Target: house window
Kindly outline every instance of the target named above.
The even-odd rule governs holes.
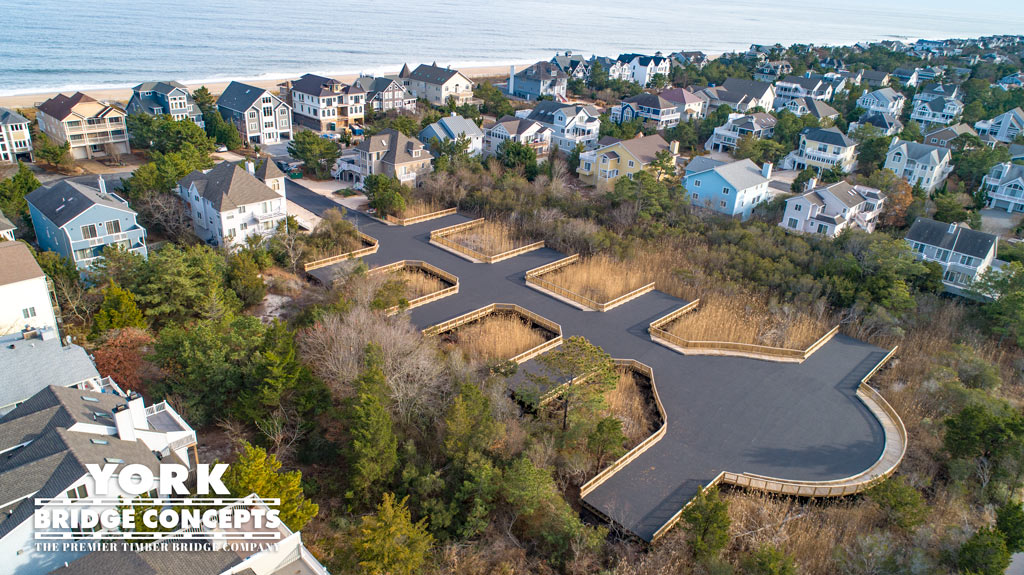
[[[796,229],[798,225],[798,220],[795,218],[789,218],[788,223],[789,228],[794,229]]]
[[[795,204],[794,207],[794,211],[798,212],[802,211],[802,205],[800,204]]]
[[[720,206],[721,208],[725,208],[727,206],[727,202],[723,200],[721,201],[720,202]]]
[[[248,225],[247,223],[241,223],[239,226],[239,230],[244,231],[247,229]]]
[[[699,180],[695,180],[694,183],[695,187],[700,187],[701,185],[701,181]]]
[[[919,253],[924,253],[925,248],[924,244],[915,241],[912,247],[914,252]]]
[[[970,267],[975,267],[975,258],[965,255],[961,255],[960,260],[960,264]]]
[[[36,312],[34,307],[30,307],[22,309],[24,319],[28,319],[36,317]]]
[[[86,485],[81,485],[81,486],[67,491],[66,494],[67,498],[73,501],[86,498],[88,495],[88,491]]]
[[[244,213],[245,211],[245,207],[243,206],[239,206],[238,211],[238,213]]]
[[[591,163],[589,162],[585,162],[584,165],[584,170],[589,171],[591,170]]]
[[[96,226],[94,224],[90,224],[81,227],[81,234],[83,239],[90,239],[98,237]]]
[[[938,251],[937,255],[940,261],[944,262],[948,262],[949,258],[950,252],[949,250],[943,250],[945,249],[941,250],[938,250]]]
[[[121,232],[120,224],[120,220],[112,220],[105,223],[105,227],[107,234],[116,234]]]
[[[629,160],[628,162],[628,166],[631,168],[634,167],[635,164],[633,160]]]
[[[74,251],[75,261],[79,260],[88,259],[92,257],[92,248],[86,248],[84,249],[79,249]]]
[[[236,234],[235,228],[229,228],[226,235],[229,238],[234,238]]]
[[[827,225],[823,224],[819,224],[817,230],[818,233],[823,234],[827,234],[829,229]]]
[[[724,195],[728,195],[730,193],[729,188],[725,187],[723,187],[722,192]]]

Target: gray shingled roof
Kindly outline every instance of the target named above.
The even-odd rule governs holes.
[[[421,131],[419,135],[423,137],[424,133],[431,134],[441,140],[456,139],[463,134],[468,138],[477,137],[483,137],[483,131],[472,121],[460,116],[447,116],[429,125]]]
[[[385,152],[382,158],[383,162],[395,165],[419,160],[424,157],[417,158],[412,156],[411,151],[416,149],[423,150],[425,145],[417,139],[411,138],[393,129],[386,129],[372,136],[368,136],[357,146],[358,150],[369,152]]]
[[[678,107],[678,104],[670,101],[656,94],[643,92],[627,98],[623,100],[624,102],[650,108],[661,109],[670,109]]]
[[[927,163],[931,165],[938,164],[943,158],[951,155],[950,150],[942,147],[902,140],[895,140],[890,147],[890,151],[901,147],[907,157],[921,163]]]
[[[875,97],[878,100],[884,102],[893,102],[902,96],[890,87],[884,87],[873,91],[866,95]]]
[[[62,180],[49,187],[42,186],[27,195],[25,199],[55,225],[60,228],[96,204],[121,210],[135,214],[128,204],[115,194],[108,192],[102,195],[98,189],[68,180]]]
[[[306,74],[291,83],[291,90],[319,97],[336,95],[340,93],[344,94],[359,93],[366,92],[363,88],[357,85],[353,86],[346,84],[335,79],[321,76],[314,74]],[[334,90],[336,86],[338,91]]]
[[[255,174],[256,178],[264,182],[269,179],[283,178],[286,176],[270,158],[262,158],[255,164]]]
[[[896,127],[896,131],[902,131],[903,125],[898,118],[886,112],[872,111],[861,117],[857,122],[862,125],[867,124],[875,126],[887,132],[894,124]]]
[[[670,149],[668,143],[659,134],[647,136],[638,136],[629,140],[622,141],[621,145],[627,149],[630,153],[644,164],[647,164],[654,160],[657,152]]]
[[[0,408],[29,398],[45,387],[51,385],[63,388],[100,376],[85,350],[77,345],[62,345],[60,340],[55,337],[49,340],[37,339],[6,341],[0,345],[0,364],[3,368],[0,372]]]
[[[546,100],[538,102],[527,118],[534,121],[550,124],[553,123],[553,115],[560,110],[566,110],[566,116],[574,116],[584,109],[594,117],[598,117],[599,113],[593,106],[576,104],[565,104],[549,100]]]
[[[690,160],[685,169],[687,175],[699,173],[710,170],[722,165],[726,164],[726,162],[714,159],[709,156],[696,156]]]
[[[567,74],[555,64],[547,61],[540,61],[516,73],[515,76],[517,78],[540,81],[545,80],[567,78]]]
[[[221,549],[195,552],[186,551],[154,550],[139,552],[122,551],[89,553],[66,566],[51,571],[51,575],[92,575],[100,573],[107,575],[217,575],[236,565],[242,561],[238,554],[229,550]],[[252,573],[247,569],[237,574]]]
[[[725,90],[731,94],[737,94],[744,95],[750,98],[762,98],[772,88],[771,84],[757,81],[734,78],[729,78],[721,85]]]
[[[800,133],[809,140],[836,146],[847,147],[855,145],[855,142],[844,134],[836,127],[828,128],[806,128]]]
[[[979,258],[985,258],[993,247],[997,239],[995,235],[970,229],[962,225],[956,225],[918,217],[906,234],[905,239]]]
[[[232,81],[225,89],[217,101],[217,106],[238,112],[244,112],[250,108],[267,91],[261,88],[235,81]]]
[[[430,65],[422,64],[410,73],[408,77],[413,80],[420,81],[430,84],[443,84],[459,73],[458,70],[447,68],[442,68],[435,65]]]
[[[487,129],[490,129],[497,125],[502,125],[510,135],[521,135],[525,133],[535,125],[540,125],[539,123],[527,118],[521,118],[513,116],[504,116],[493,124],[486,126]],[[541,128],[547,131],[547,128]]]
[[[176,81],[152,81],[148,82],[144,82],[134,87],[132,91],[139,92],[143,92],[152,91],[167,94],[171,92],[175,89],[179,89],[190,95],[187,87]]]
[[[16,227],[0,210],[0,232],[16,229]]]
[[[217,211],[221,212],[238,208],[239,206],[277,199],[279,195],[246,170],[229,162],[223,162],[204,173],[198,170],[194,171],[181,180],[179,184],[186,189],[194,183],[199,194],[209,201]]]
[[[830,117],[838,115],[838,111],[826,103],[822,101],[809,97],[804,97],[796,100],[797,103],[801,104],[808,109],[810,115],[818,119]]]
[[[749,159],[745,159],[737,161],[723,164],[712,169],[738,191],[744,190],[767,182],[768,180],[764,178],[759,167]]]
[[[19,124],[25,124],[30,123],[28,119],[21,115],[7,108],[0,107],[0,125]]]
[[[806,90],[812,91],[818,88],[822,83],[822,79],[789,75],[779,82],[799,85]]]
[[[836,198],[848,208],[853,208],[866,201],[866,197],[861,194],[858,186],[854,186],[845,181],[841,181],[832,184],[815,188],[812,192],[820,194],[827,192]]]

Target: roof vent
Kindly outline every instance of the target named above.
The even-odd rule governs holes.
[[[953,233],[956,231],[957,225],[956,223],[950,223],[949,226],[947,234],[948,233]]]

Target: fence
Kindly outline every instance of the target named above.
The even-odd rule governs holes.
[[[544,342],[509,359],[511,361],[521,364],[547,351],[556,347],[562,343],[562,331],[560,325],[515,304],[497,303],[492,304],[422,330],[425,336],[435,336],[452,330],[464,325],[481,319],[486,316],[501,312],[514,313],[529,320],[534,324],[556,335]]]
[[[402,260],[397,262],[368,270],[368,274],[388,273],[408,268],[419,268],[449,284],[449,287],[409,300],[403,309],[411,309],[457,293],[459,289],[459,278],[422,260]],[[385,315],[393,315],[402,310],[402,306],[391,306],[385,310]]]
[[[376,253],[379,248],[379,241],[361,232],[357,232],[359,239],[365,247],[357,250],[305,263],[303,271],[307,272],[334,264],[338,262],[361,257]]]
[[[865,471],[849,477],[830,481],[803,481],[782,479],[746,473],[721,472],[703,488],[704,491],[720,483],[786,495],[806,497],[835,497],[856,494],[868,489],[892,475],[905,456],[908,438],[905,427],[900,417],[888,402],[867,383],[888,361],[897,352],[898,346],[889,351],[860,382],[856,395],[868,407],[883,426],[885,441],[883,453],[875,463]],[[655,532],[652,541],[656,541],[680,519],[683,511],[691,503],[687,504]]]
[[[783,361],[802,362],[836,335],[839,329],[838,324],[804,350],[735,342],[707,341],[697,341],[687,340],[663,328],[684,314],[698,308],[700,300],[698,299],[651,323],[648,329],[653,341],[677,348],[683,354],[708,354],[740,356]]]
[[[605,312],[634,298],[654,290],[656,286],[653,282],[615,298],[607,302],[600,302],[559,286],[539,277],[543,275],[573,264],[579,261],[580,256],[576,254],[526,272],[526,283],[537,286],[595,311]]]
[[[386,222],[394,225],[405,226],[411,225],[425,221],[438,218],[457,213],[457,208],[449,208],[443,210],[406,218],[399,218],[389,214],[384,217]]]
[[[614,361],[617,366],[630,368],[647,377],[651,383],[652,394],[663,424],[650,436],[634,447],[621,457],[581,486],[580,491],[581,499],[602,484],[609,478],[664,437],[667,430],[667,420],[666,413],[657,391],[652,368],[635,360],[615,359]]]
[[[431,242],[444,247],[462,256],[484,263],[495,263],[531,251],[545,247],[543,241],[534,242],[499,254],[488,255],[453,241],[449,237],[453,235],[473,228],[483,224],[486,219],[481,218],[432,231],[429,236]]]

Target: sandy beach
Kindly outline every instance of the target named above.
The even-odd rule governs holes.
[[[31,108],[57,94],[56,92],[45,92],[43,93],[14,95],[10,96],[0,96],[0,107],[14,108]],[[459,69],[462,73],[474,80],[486,78],[493,78],[506,77],[510,66],[504,65],[497,66],[473,67]],[[87,94],[96,99],[126,103],[130,99],[132,92],[130,88],[84,90]],[[224,81],[211,83],[186,85],[190,90],[194,90],[204,84],[214,95],[219,95],[231,81]],[[284,80],[276,79],[274,80],[265,80],[247,81],[246,83],[276,92],[276,86]],[[350,75],[336,75],[335,78],[343,82],[352,83],[359,75]],[[516,64],[516,71],[520,70],[534,63]],[[139,82],[155,80],[168,80],[164,78],[140,78]],[[399,70],[395,70],[392,74],[398,74]]]

